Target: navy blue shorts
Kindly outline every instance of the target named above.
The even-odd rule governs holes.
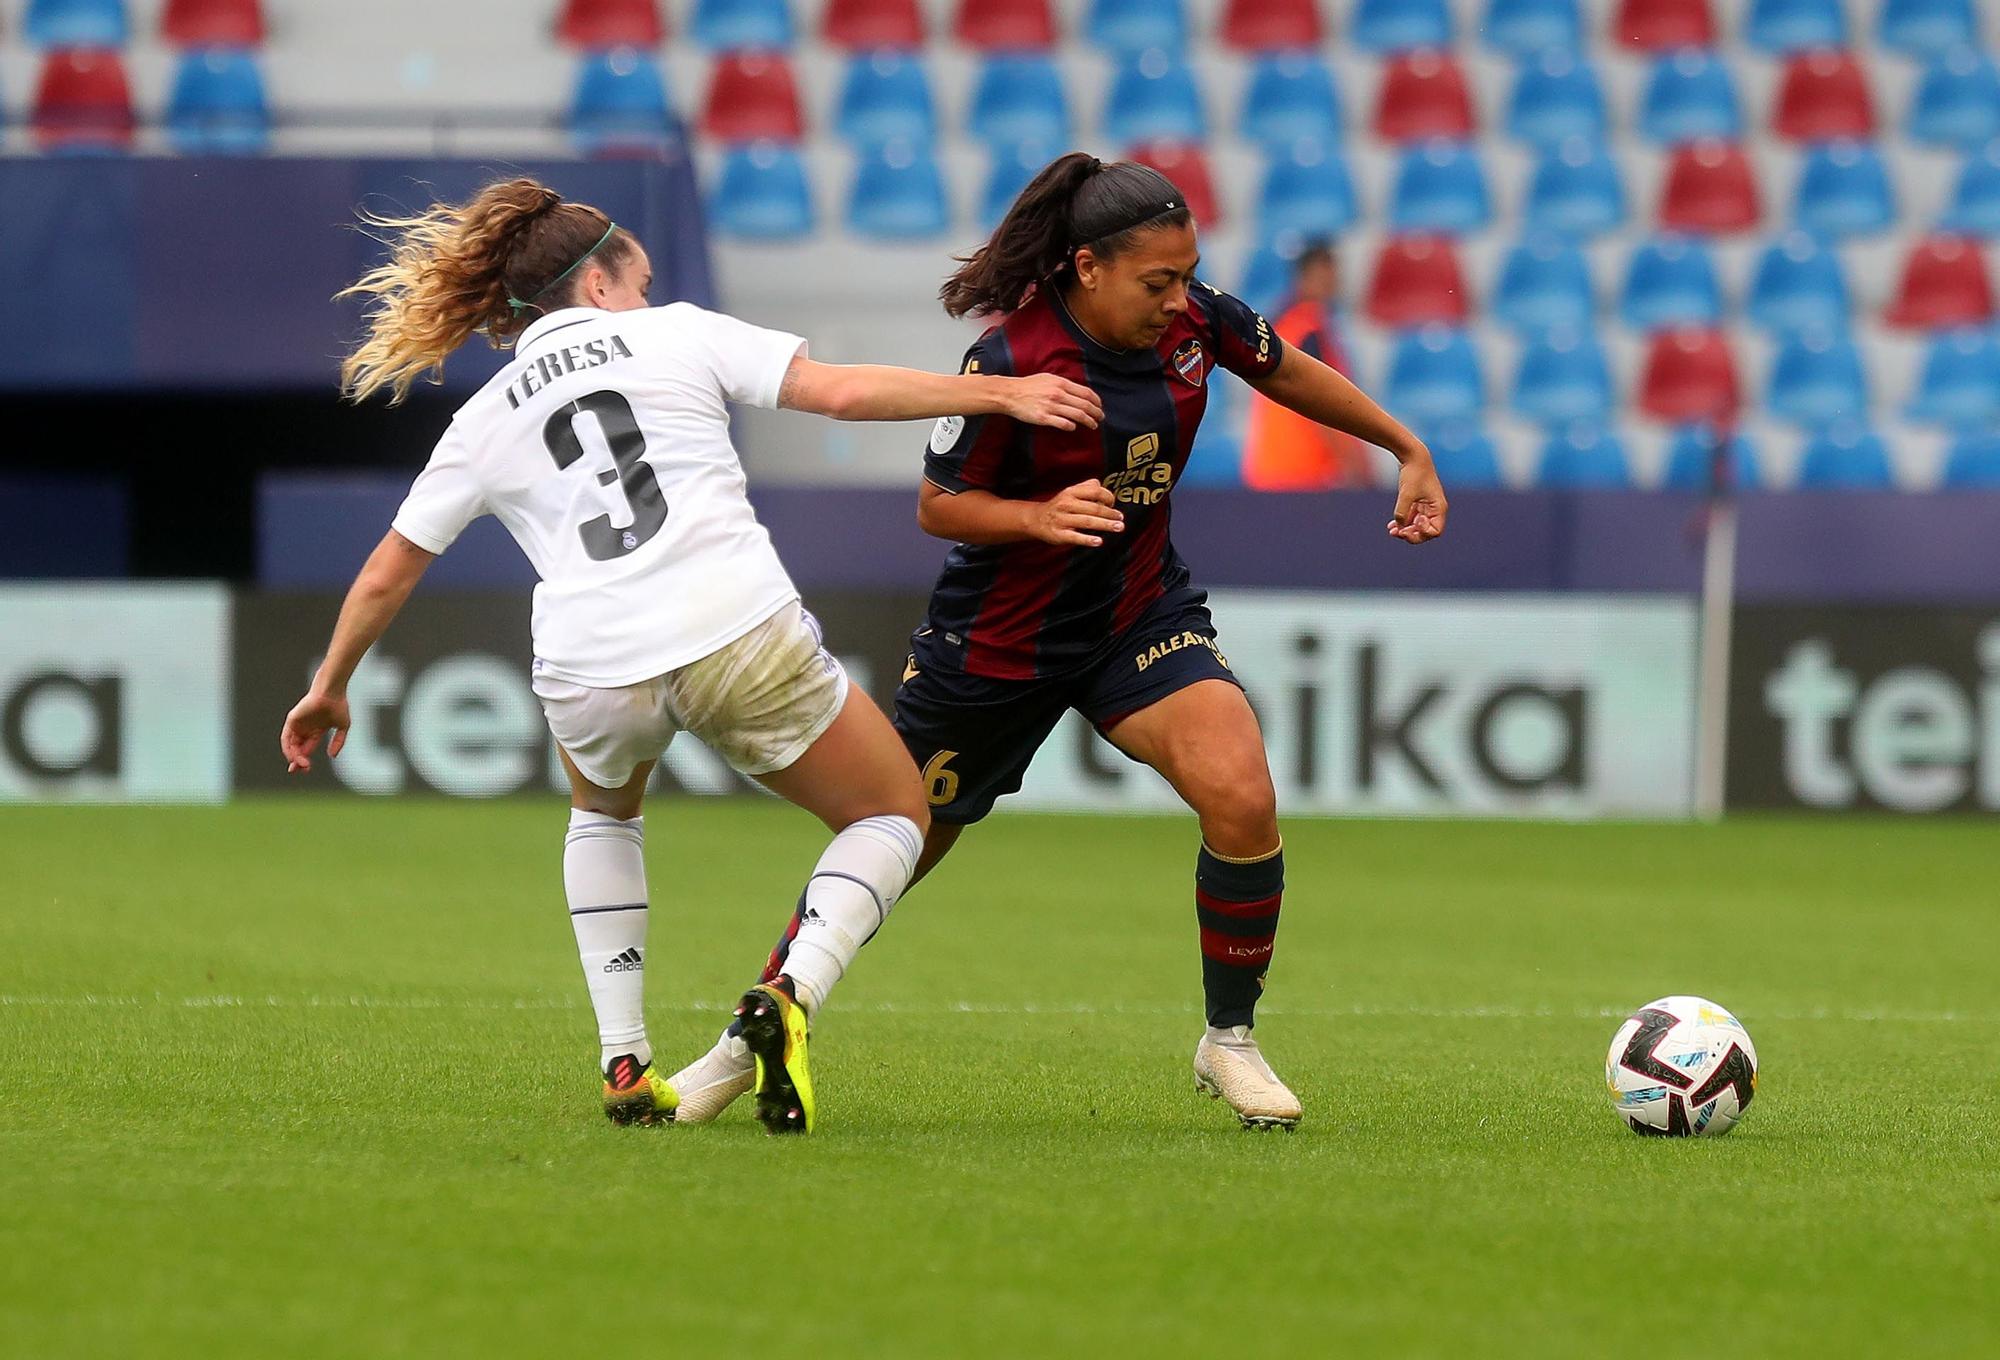
[[[905,677],[895,696],[893,721],[925,778],[933,819],[963,826],[983,819],[999,797],[1018,791],[1031,760],[1066,711],[1076,709],[1100,731],[1109,732],[1119,721],[1201,680],[1220,679],[1241,687],[1215,643],[1216,632],[1202,591],[1190,588],[1164,595],[1130,630],[1083,667],[1061,676],[1030,680],[1002,680],[964,673],[943,641],[925,629],[914,635]]]

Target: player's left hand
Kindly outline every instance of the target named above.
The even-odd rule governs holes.
[[[1447,501],[1433,462],[1428,451],[1407,459],[1401,465],[1394,516],[1387,526],[1388,534],[1411,544],[1420,544],[1439,537],[1444,531],[1447,511]]]
[[[1034,374],[1005,380],[1009,416],[1022,422],[1066,430],[1098,428],[1103,412],[1101,400],[1091,388],[1053,374]]]
[[[346,697],[309,693],[288,714],[281,732],[281,748],[288,762],[287,774],[311,770],[311,756],[322,736],[330,730],[332,734],[327,746],[327,757],[336,757],[343,745],[351,720],[349,704]]]

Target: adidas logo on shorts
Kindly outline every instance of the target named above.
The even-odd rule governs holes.
[[[610,973],[641,970],[643,966],[642,956],[637,947],[629,948],[606,963],[601,971]]]

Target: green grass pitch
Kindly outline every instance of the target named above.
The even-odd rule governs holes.
[[[2000,1350],[2000,834],[1973,822],[1739,820],[1720,827],[1293,822],[1287,907],[1260,1036],[1308,1109],[1297,1134],[1249,1134],[1193,1090],[1187,1065],[1200,1022],[1188,820],[1001,817],[978,829],[864,954],[815,1036],[822,1128],[811,1140],[769,1140],[741,1106],[710,1128],[613,1129],[596,1110],[593,1031],[560,897],[558,803],[367,804],[300,796],[211,809],[5,809],[0,821],[0,1351],[10,1356],[719,1355],[1534,1355],[1965,1356]],[[651,1025],[670,1067],[707,1044],[774,935],[823,838],[802,813],[758,802],[657,804],[649,818]],[[1764,1062],[1760,1094],[1743,1126],[1723,1140],[1639,1140],[1610,1114],[1599,1064],[1619,1018],[1659,993],[1706,993],[1746,1021]]]

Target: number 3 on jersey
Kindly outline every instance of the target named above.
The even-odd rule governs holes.
[[[609,515],[600,515],[580,525],[578,532],[587,553],[595,561],[609,561],[633,552],[659,532],[668,515],[667,503],[653,470],[644,460],[647,444],[628,400],[616,391],[600,390],[563,406],[550,416],[543,430],[545,445],[559,470],[567,470],[586,453],[575,429],[575,417],[586,412],[596,417],[617,470],[598,473],[601,485],[617,479],[633,516],[627,529],[615,528]]]

